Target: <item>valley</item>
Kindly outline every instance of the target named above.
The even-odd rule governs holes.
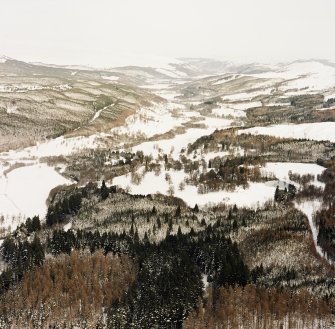
[[[0,289],[3,306],[18,303],[22,310],[0,307],[0,328],[18,328],[28,321],[37,328],[62,323],[58,328],[68,328],[67,323],[82,328],[127,328],[126,323],[138,323],[128,328],[205,328],[204,322],[213,321],[213,328],[223,322],[231,328],[246,328],[255,321],[254,328],[330,328],[334,324],[335,240],[334,206],[335,158],[335,67],[322,61],[300,61],[270,66],[255,64],[246,65],[214,64],[209,60],[185,59],[166,68],[126,67],[105,69],[71,68],[26,63],[6,58],[0,64],[0,234],[2,249]],[[85,296],[58,283],[57,298],[65,301],[67,311],[62,310],[52,297],[29,289],[35,279],[28,274],[37,265],[40,277],[50,283],[50,270],[64,263],[69,261],[80,278],[88,277],[78,264],[98,263],[104,276],[108,276],[104,266],[114,266],[113,289],[122,282],[122,289],[109,297],[97,288]],[[43,257],[37,262],[33,256],[30,264],[22,265],[18,254],[13,253],[14,262],[6,253],[20,248],[25,243],[43,249]],[[229,289],[237,289],[239,294],[250,294],[254,299],[243,299],[245,312],[243,317],[227,311],[226,300],[233,302],[234,297]],[[16,300],[11,291],[18,291],[29,300],[29,307]],[[178,268],[183,273],[192,272],[192,278],[173,278]],[[28,225],[35,215],[42,226],[35,230]],[[301,295],[311,301],[306,310],[299,306]],[[285,299],[288,304],[279,311],[271,311],[272,304],[281,305]],[[86,297],[94,306],[94,311],[81,306]],[[258,299],[268,301],[254,312],[253,307]],[[171,287],[163,286],[162,273],[170,278]],[[147,295],[158,303],[146,309]],[[105,279],[94,277],[93,284],[102,286]],[[68,274],[68,285],[73,287],[76,281]],[[125,266],[129,271],[127,278],[122,275]],[[205,277],[209,280],[204,287],[201,279]],[[172,291],[183,291],[175,298]],[[131,297],[124,298],[126,290]]]

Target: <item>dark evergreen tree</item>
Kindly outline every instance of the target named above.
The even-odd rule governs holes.
[[[193,209],[193,212],[198,213],[199,212],[199,208],[197,204],[196,203]]]
[[[102,184],[100,190],[100,195],[103,201],[104,200],[109,196],[109,191],[106,185],[104,180],[103,179]]]
[[[180,218],[181,216],[181,208],[179,204],[176,210],[175,215],[176,218]]]

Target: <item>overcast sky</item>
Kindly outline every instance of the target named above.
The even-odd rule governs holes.
[[[40,61],[59,64],[88,64],[96,66],[108,66],[140,62],[144,64],[155,57],[207,57],[240,62],[272,62],[308,58],[323,58],[335,61],[335,43],[333,37],[335,29],[335,0],[104,0],[0,0],[0,54],[27,61]]]

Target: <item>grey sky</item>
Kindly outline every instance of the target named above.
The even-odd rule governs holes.
[[[155,56],[174,57],[211,57],[225,60],[271,62],[307,58],[326,58],[335,62],[335,44],[332,36],[335,29],[335,0],[168,0],[16,0],[0,0],[0,54],[24,60],[64,64],[89,64],[97,66],[107,66],[123,64]]]

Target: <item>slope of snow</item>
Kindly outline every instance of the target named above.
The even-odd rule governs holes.
[[[0,176],[0,202],[1,206],[0,210],[0,214],[5,217],[5,223],[3,223],[2,227],[7,227],[12,224],[12,229],[16,229],[11,221],[11,217],[25,217],[38,215],[43,219],[47,211],[46,200],[49,194],[50,190],[59,185],[70,184],[71,182],[60,175],[52,168],[44,164],[36,164],[34,165],[18,168],[8,173],[7,176]]]
[[[6,152],[0,154],[0,160],[4,160],[4,161],[9,159],[13,160],[30,159],[35,157],[39,158],[43,157],[65,155],[69,155],[75,152],[88,148],[96,148],[99,144],[97,140],[101,134],[97,134],[87,137],[83,137],[65,138],[62,136],[55,139],[46,141],[47,142],[39,143],[37,145],[20,150],[13,150]]]
[[[174,117],[171,112],[174,109],[184,109],[183,105],[172,103],[167,104],[157,104],[151,107],[143,108],[135,114],[127,118],[126,121],[125,126],[114,128],[111,131],[112,133],[117,134],[126,134],[132,136],[141,135],[149,138],[157,134],[163,134],[177,127],[186,122],[185,118]]]
[[[156,69],[157,72],[165,75],[172,78],[183,78],[187,77],[187,74],[183,72],[176,70],[175,67],[169,65],[167,68],[160,68]]]
[[[284,66],[280,65],[273,71],[255,75],[262,78],[281,78],[284,80],[291,80],[286,83],[286,88],[294,88],[301,89],[306,88],[310,91],[322,90],[335,86],[335,68],[317,61],[305,61],[301,62],[294,62]]]
[[[239,130],[238,134],[247,134],[249,133],[255,135],[268,135],[285,138],[306,139],[318,140],[319,141],[324,140],[328,140],[335,143],[335,122],[317,122],[315,123],[293,124],[289,124],[275,125],[263,127],[255,127],[243,130]]]
[[[215,79],[215,82],[211,84],[214,86],[215,85],[221,85],[227,82],[235,79],[239,77],[239,75],[230,75],[232,76],[222,77],[224,78]]]

